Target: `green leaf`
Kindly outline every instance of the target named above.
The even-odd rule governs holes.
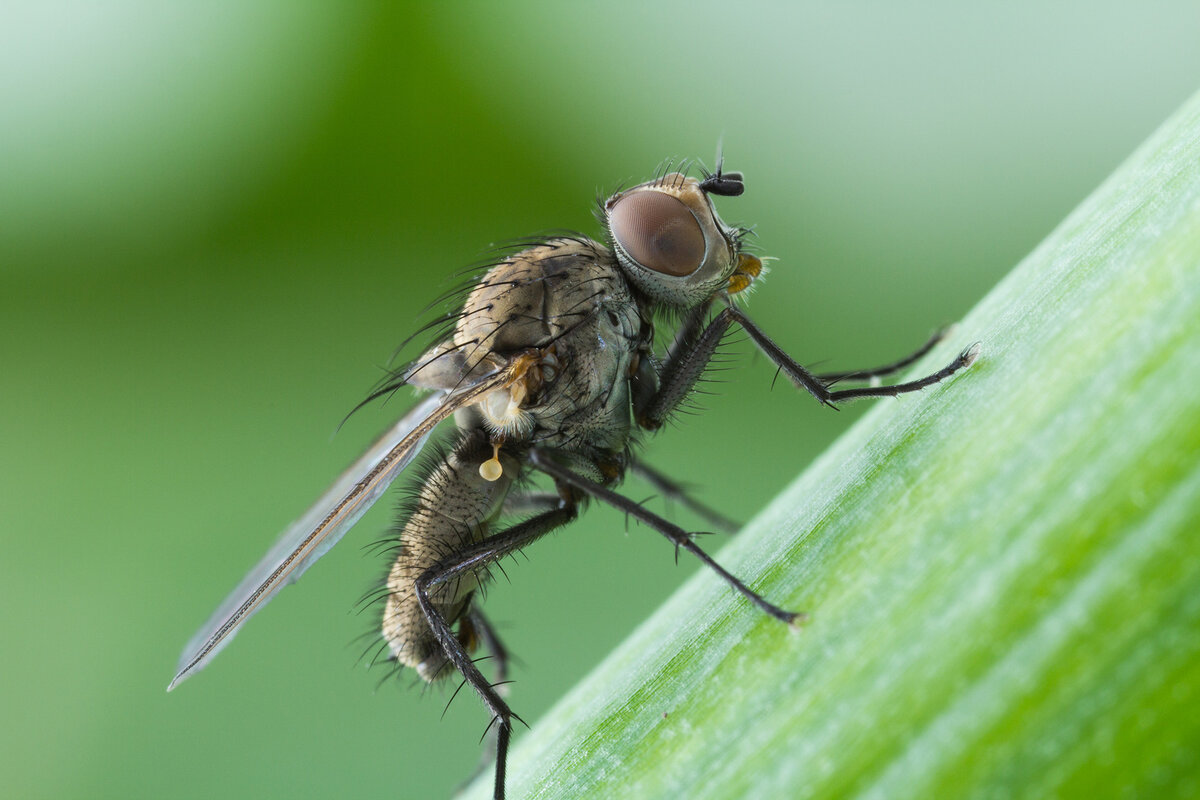
[[[912,374],[933,371],[971,341],[980,341],[983,354],[972,368],[931,390],[878,404],[718,555],[721,562],[774,602],[812,615],[797,632],[766,616],[706,571],[698,575],[529,732],[519,737],[509,760],[512,798],[1179,797],[1200,793],[1200,316],[1200,95],[1193,98],[992,292]],[[473,787],[475,798],[488,794],[490,774]]]

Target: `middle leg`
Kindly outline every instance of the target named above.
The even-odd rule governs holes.
[[[741,526],[736,522],[689,495],[682,485],[639,459],[634,458],[629,465],[630,471],[641,477],[663,494],[666,499],[678,502],[721,530],[731,533],[736,532]]]
[[[681,548],[693,554],[714,571],[733,588],[774,618],[789,624],[801,621],[805,618],[804,614],[784,610],[766,600],[725,569],[694,543],[690,533],[647,510],[642,506],[600,484],[578,475],[557,463],[549,453],[537,448],[530,450],[530,460],[534,467],[550,476],[561,484],[606,503],[641,521],[661,533],[675,545],[677,550]]]

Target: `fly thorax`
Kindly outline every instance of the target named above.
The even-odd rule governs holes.
[[[628,375],[631,356],[640,337],[641,319],[631,288],[608,248],[587,239],[558,238],[517,253],[490,269],[468,297],[451,341],[427,353],[419,379],[440,384],[491,366],[491,360],[502,363],[520,353],[538,352],[536,363],[516,381],[490,393],[477,404],[479,416],[493,439],[511,442],[535,440],[546,445],[566,441],[623,445],[628,433]]]
[[[517,253],[491,268],[468,296],[453,336],[453,349],[461,354],[469,368],[493,354],[509,354],[532,348],[545,348],[586,318],[592,306],[598,279],[601,283],[620,273],[612,254],[598,243],[585,239],[558,238]]]

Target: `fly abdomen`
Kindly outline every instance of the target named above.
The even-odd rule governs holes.
[[[419,487],[413,510],[400,526],[400,550],[387,578],[388,595],[382,622],[382,633],[395,659],[414,669],[428,682],[452,672],[419,604],[416,592],[416,582],[427,570],[460,551],[486,538],[519,471],[518,462],[503,451],[498,454],[504,472],[496,481],[487,480],[480,475],[480,465],[494,456],[485,432],[477,430],[463,436],[446,456],[437,462]],[[434,587],[429,594],[433,604],[450,624],[460,621],[469,609],[471,596],[486,576],[467,572],[458,579]],[[460,628],[460,638],[467,632]]]

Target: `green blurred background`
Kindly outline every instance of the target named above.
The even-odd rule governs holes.
[[[949,2],[836,8],[806,4],[622,3],[602,8],[560,3],[444,4],[420,10],[383,3],[8,3],[0,11],[0,499],[4,519],[0,780],[8,797],[443,797],[475,766],[485,715],[465,693],[441,717],[448,694],[355,665],[374,614],[355,615],[355,602],[385,566],[362,551],[390,522],[385,501],[295,588],[285,591],[207,671],[166,695],[180,647],[283,527],[403,408],[402,401],[362,413],[331,434],[454,271],[479,259],[491,243],[559,227],[594,233],[593,198],[605,189],[646,178],[665,157],[711,158],[722,136],[729,168],[746,171],[748,193],[720,204],[727,221],[756,224],[763,252],[780,258],[749,309],[801,361],[849,368],[895,357],[965,311],[1200,84],[1200,9],[1195,3],[970,5]],[[694,569],[655,534],[594,508],[581,523],[530,550],[489,593],[487,608],[518,657],[512,703],[533,722]],[[863,410],[831,413],[772,379],[772,369],[741,343],[743,357],[697,414],[657,437],[649,461],[700,487],[711,504],[745,520]],[[640,500],[652,492],[631,480],[627,492]]]

